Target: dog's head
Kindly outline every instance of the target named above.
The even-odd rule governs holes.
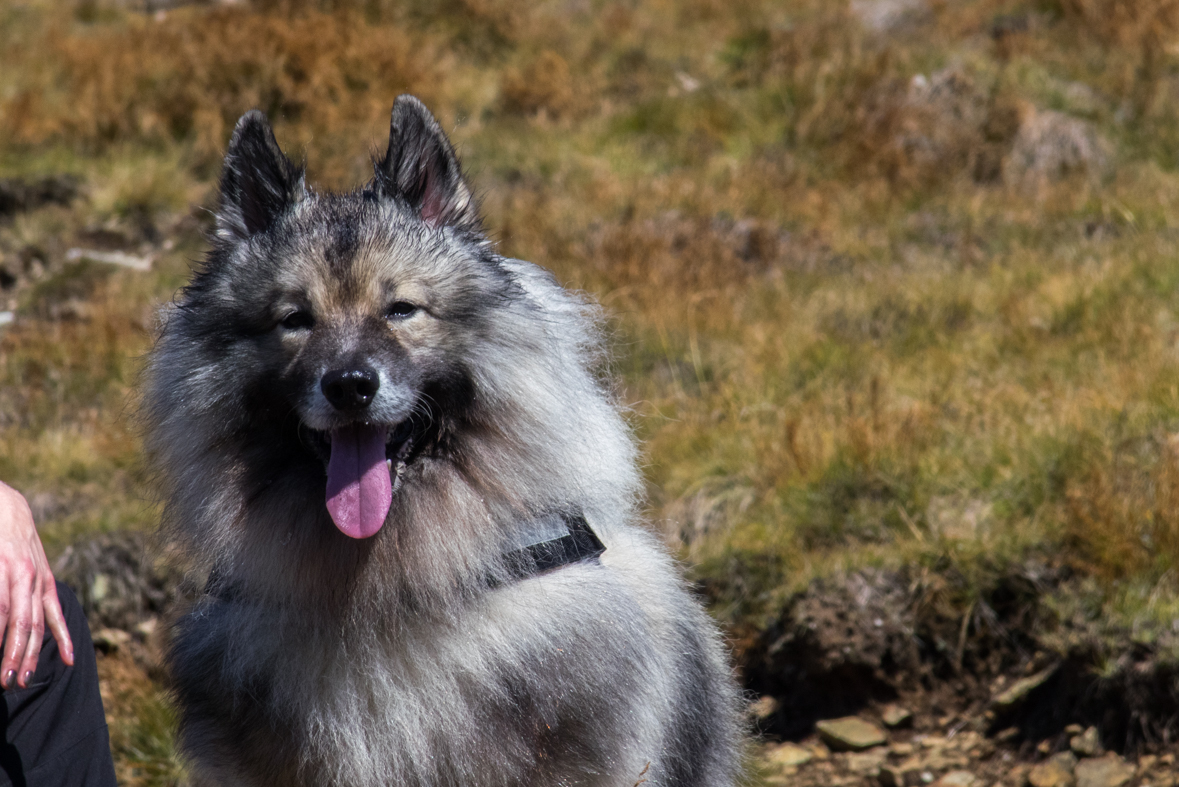
[[[512,284],[481,238],[475,206],[451,145],[428,110],[415,98],[403,95],[394,105],[388,149],[375,164],[375,178],[361,190],[346,194],[317,194],[305,185],[302,171],[281,152],[265,116],[254,110],[241,118],[229,143],[222,179],[215,248],[207,272],[188,289],[186,306],[234,351],[225,359],[236,378],[225,382],[247,388],[254,420],[271,413],[299,440],[289,443],[291,465],[320,463],[326,472],[325,504],[339,530],[355,538],[369,538],[383,526],[404,471],[420,454],[444,440],[446,423],[462,418],[472,392],[465,339],[488,318],[489,302],[503,297]]]

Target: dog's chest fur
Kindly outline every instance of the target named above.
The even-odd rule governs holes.
[[[222,761],[249,775],[251,784],[439,785],[444,784],[562,785],[576,773],[608,772],[632,758],[636,774],[645,765],[635,753],[655,742],[631,741],[629,745],[602,745],[602,741],[623,741],[620,735],[602,735],[637,710],[624,696],[645,697],[647,714],[661,704],[650,668],[651,643],[635,642],[632,653],[620,659],[615,645],[599,655],[614,665],[608,675],[585,670],[585,659],[623,631],[644,626],[645,610],[599,565],[577,565],[495,592],[450,621],[373,620],[308,625],[305,615],[238,601],[210,601],[183,622],[175,669],[190,687],[197,672],[209,683],[193,695],[216,696],[225,686],[238,687],[231,701],[206,704],[194,733]],[[293,743],[302,761],[289,763]]]

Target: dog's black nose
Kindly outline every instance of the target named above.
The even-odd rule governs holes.
[[[350,368],[338,369],[327,372],[321,380],[321,389],[326,399],[338,410],[356,410],[365,408],[371,403],[379,388],[379,376],[375,370],[367,366],[360,366]]]

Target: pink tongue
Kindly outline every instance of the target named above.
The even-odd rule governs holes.
[[[326,492],[326,505],[336,526],[345,534],[354,538],[367,538],[375,534],[383,525],[391,505],[392,487],[389,469],[386,463],[384,429],[361,424],[356,424],[331,431],[332,435]]]

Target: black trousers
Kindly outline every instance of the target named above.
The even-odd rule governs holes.
[[[56,586],[75,651],[75,666],[67,667],[60,658],[56,640],[46,631],[36,671],[28,687],[3,691],[3,716],[4,742],[0,750],[0,785],[19,787],[115,787],[116,783],[108,733],[100,694],[95,655],[85,616],[73,592],[59,581]]]

